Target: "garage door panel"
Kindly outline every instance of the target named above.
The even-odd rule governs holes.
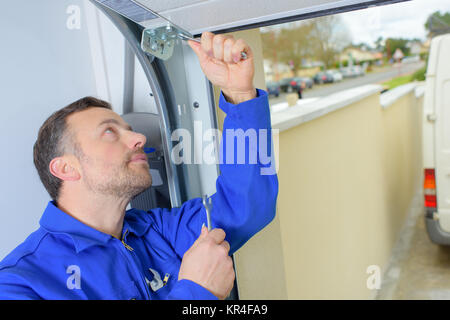
[[[136,10],[137,4],[151,9],[186,30],[195,35],[199,34],[205,31],[220,31],[232,29],[243,29],[288,21],[298,18],[304,18],[319,12],[323,14],[341,12],[378,5],[400,2],[405,0],[358,1],[354,0],[337,1],[327,0],[284,0],[272,1],[250,0],[176,0],[166,1],[144,0],[96,0],[127,16],[126,12],[132,12]],[[147,28],[157,26],[161,24],[153,15],[148,16],[148,20],[143,20],[140,14],[134,17],[139,19],[138,23]],[[127,5],[133,8],[129,9]]]

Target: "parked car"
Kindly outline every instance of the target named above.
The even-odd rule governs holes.
[[[363,76],[365,73],[364,69],[360,66],[356,65],[356,66],[341,68],[340,71],[342,74],[344,78],[351,78],[361,76]]]
[[[357,65],[352,67],[352,71],[354,72],[357,77],[360,76],[361,76],[365,75],[365,70],[360,66]]]
[[[291,78],[284,78],[279,81],[280,91],[283,92],[288,92],[288,90],[292,90],[288,88],[290,88],[290,84],[293,79],[293,77],[289,77]]]
[[[313,87],[314,81],[309,77],[302,77],[301,79],[305,82],[306,86],[307,89],[311,89]]]
[[[330,70],[326,71],[326,73],[327,75],[331,75],[333,78],[333,82],[339,82],[343,80],[343,76],[339,71],[335,70]]]
[[[278,97],[280,94],[280,86],[277,82],[271,81],[270,81],[266,83],[267,91],[269,96],[272,95],[273,95],[276,97]]]
[[[314,83],[318,84],[327,83],[332,83],[334,80],[333,76],[331,74],[324,72],[320,72],[316,74],[313,79],[314,79]]]
[[[344,67],[340,69],[340,71],[343,76],[343,78],[350,78],[354,76],[354,74],[352,72],[351,68],[348,67]]]
[[[291,79],[290,85],[291,89],[288,88],[288,91],[291,92],[298,92],[299,88],[300,88],[303,90],[312,88],[313,84],[313,83],[312,79],[305,77],[295,77]]]

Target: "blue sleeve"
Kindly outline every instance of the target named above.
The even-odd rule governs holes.
[[[225,229],[226,239],[230,244],[230,254],[237,250],[255,234],[262,229],[274,219],[276,210],[276,203],[278,192],[278,181],[275,169],[274,156],[272,150],[272,135],[270,113],[267,92],[257,89],[257,98],[235,105],[228,103],[221,92],[219,106],[227,115],[224,121],[222,144],[220,151],[221,159],[220,174],[216,182],[216,192],[212,197],[213,206],[211,217],[213,227]],[[239,136],[248,136],[245,140],[245,150],[239,150]],[[241,154],[245,154],[245,161],[243,161]]]
[[[41,300],[41,298],[28,286],[26,284],[21,278],[12,273],[7,272],[0,269],[0,300]]]
[[[273,160],[270,113],[267,94],[264,90],[259,90],[256,98],[237,105],[232,104],[226,101],[222,93],[220,97],[219,106],[227,115],[224,121],[220,153],[220,174],[216,182],[216,193],[211,196],[212,202],[211,223],[213,228],[223,228],[226,234],[226,239],[230,244],[230,255],[237,250],[255,234],[272,221],[275,216],[278,190],[278,179],[274,168],[275,164]],[[180,208],[152,210],[152,215],[162,234],[172,245],[180,258],[190,247],[200,234],[202,224],[206,224],[206,212],[199,197],[185,202]]]
[[[178,281],[172,289],[167,298],[167,299],[172,300],[218,300],[218,298],[209,291],[203,287],[196,283],[190,280],[183,279]]]

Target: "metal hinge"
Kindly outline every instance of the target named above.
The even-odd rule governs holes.
[[[169,24],[168,25],[156,28],[148,28],[143,31],[141,42],[141,47],[143,51],[163,60],[168,60],[172,55],[174,50],[175,42],[179,37],[185,38],[186,37],[183,32],[179,30],[175,27]]]
[[[147,28],[143,32],[141,42],[141,47],[143,51],[163,60],[167,60],[172,56],[175,44],[176,38],[187,39],[193,39],[193,36],[188,31],[173,23],[169,20],[142,3],[138,3],[133,0],[132,1],[137,5],[149,12],[154,16],[158,17],[159,22],[157,24]]]
[[[148,27],[143,31],[141,41],[141,49],[145,52],[163,60],[167,60],[172,56],[174,49],[176,39],[191,40],[198,42],[201,40],[195,39],[191,33],[169,20],[145,5],[132,0],[135,4],[149,12],[154,16],[158,17],[159,22],[150,27]],[[241,52],[241,60],[247,59],[247,55],[246,52]]]
[[[141,42],[141,47],[143,51],[154,56],[163,60],[167,60],[172,56],[174,49],[176,39],[191,40],[200,43],[200,40],[195,38],[189,33],[181,28],[177,27],[169,22],[168,21],[166,26],[154,28],[148,28],[143,31]],[[241,60],[245,60],[248,57],[246,52],[242,51],[241,54]]]

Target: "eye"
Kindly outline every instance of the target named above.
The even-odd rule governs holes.
[[[107,133],[115,133],[115,130],[111,127],[107,127],[109,128],[106,128],[104,132]]]

